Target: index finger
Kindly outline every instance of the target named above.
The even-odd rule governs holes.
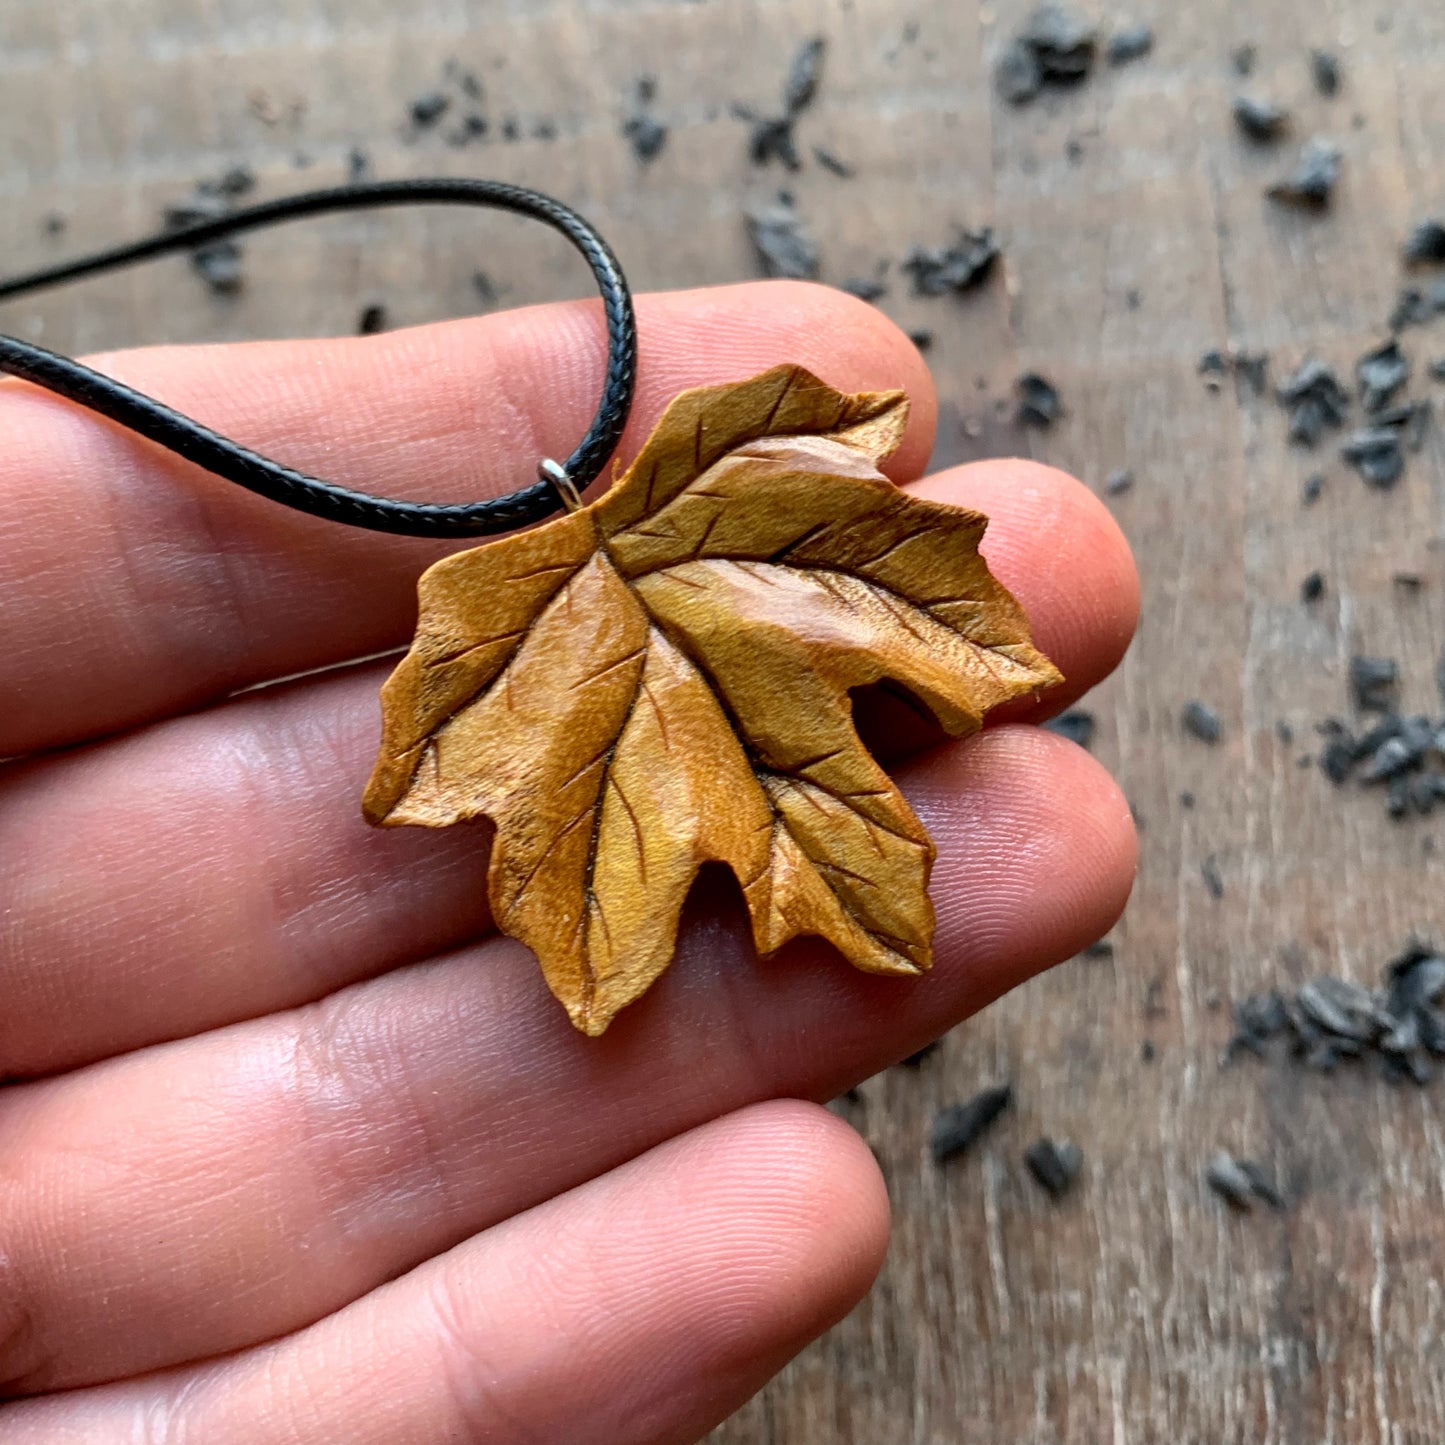
[[[384,650],[404,643],[415,617],[415,579],[427,564],[459,545],[383,536],[320,521],[243,492],[81,408],[18,382],[0,383],[0,619],[6,623],[0,657],[0,758],[73,743],[189,709],[251,684]],[[588,426],[606,365],[606,341],[599,304],[575,301],[366,338],[144,350],[100,359],[99,367],[260,452],[359,490],[441,502],[499,495],[534,480],[538,458],[565,454]],[[637,400],[617,458],[627,461],[677,390],[743,378],[785,361],[801,363],[842,391],[903,387],[915,403],[908,434],[890,469],[901,479],[921,473],[931,445],[935,401],[927,369],[907,338],[875,309],[841,292],[801,283],[770,282],[639,297],[640,362]]]

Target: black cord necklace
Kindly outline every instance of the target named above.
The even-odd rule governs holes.
[[[558,228],[589,262],[603,297],[610,351],[600,406],[585,438],[565,464],[544,458],[537,482],[500,499],[461,505],[419,504],[361,494],[282,466],[79,364],[21,341],[0,336],[0,368],[104,415],[229,481],[315,516],[385,532],[434,537],[488,536],[567,511],[542,526],[442,557],[421,576],[416,638],[382,690],[382,746],[362,806],[372,824],[442,826],[485,815],[495,823],[488,877],[494,919],[536,953],[548,982],[580,1029],[597,1034],[668,967],[685,897],[701,865],[725,862],[741,883],[758,951],[768,955],[799,934],[821,935],[868,972],[914,975],[928,966],[934,917],[925,891],[934,848],[917,817],[853,732],[851,690],[887,677],[918,693],[952,731],[969,733],[992,706],[1052,684],[1059,674],[1031,645],[1021,611],[991,577],[977,550],[984,518],[898,492],[877,468],[902,439],[909,404],[902,392],[839,393],[796,364],[674,396],[630,466],[584,508],[578,491],[601,472],[624,430],[635,387],[638,339],[628,286],[606,242],[572,210],[529,189],[494,182],[435,180],[357,185],[278,200],[0,285],[0,299],[259,227],[328,211],[418,203],[458,203],[510,209]]]
[[[413,503],[361,493],[302,473],[249,450],[162,404],[70,359],[14,337],[0,335],[0,369],[105,416],[220,477],[284,505],[321,518],[381,532],[440,538],[494,535],[533,523],[577,502],[578,493],[601,472],[621,436],[630,411],[638,366],[636,323],[628,284],[612,249],[581,216],[557,200],[527,188],[494,181],[439,179],[358,184],[309,192],[252,207],[0,283],[0,301],[178,251],[189,250],[229,235],[328,212],[419,204],[459,204],[504,209],[540,220],[562,233],[588,261],[603,299],[608,336],[608,364],[600,404],[586,436],[565,462],[541,461],[538,482],[497,499],[463,504]]]

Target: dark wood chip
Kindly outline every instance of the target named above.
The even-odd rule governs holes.
[[[1094,62],[1097,36],[1093,24],[1085,15],[1056,0],[1048,0],[1035,9],[1017,38],[1034,52],[1046,81],[1062,84],[1073,84],[1086,77]]]
[[[1256,1202],[1263,1202],[1279,1210],[1285,1206],[1284,1199],[1268,1173],[1257,1163],[1220,1151],[1207,1166],[1205,1177],[1210,1188],[1231,1207],[1241,1212],[1248,1212]]]
[[[1356,363],[1356,375],[1362,402],[1367,412],[1376,412],[1387,405],[1398,391],[1409,380],[1410,368],[1409,361],[1395,336],[1365,353]]]
[[[1248,1212],[1254,1205],[1256,1196],[1253,1181],[1233,1156],[1226,1152],[1221,1151],[1210,1161],[1205,1174],[1207,1184],[1217,1195],[1233,1208],[1241,1212]]]
[[[1082,1150],[1070,1141],[1056,1141],[1044,1136],[1031,1144],[1024,1152],[1024,1162],[1036,1182],[1055,1200],[1062,1198],[1070,1189],[1082,1166]]]
[[[915,1069],[919,1068],[925,1061],[942,1047],[944,1041],[941,1037],[930,1042],[914,1053],[906,1057],[900,1061],[900,1066]]]
[[[1187,702],[1181,711],[1181,724],[1186,732],[1197,739],[1211,745],[1218,743],[1222,736],[1222,723],[1218,712],[1202,700],[1195,699]]]
[[[1045,378],[1037,373],[1026,373],[1015,383],[1019,398],[1018,417],[1022,423],[1044,427],[1051,426],[1064,412],[1058,390]]]
[[[838,288],[864,301],[874,303],[886,296],[888,288],[885,282],[880,278],[853,277],[840,282]]]
[[[1096,730],[1096,720],[1093,713],[1080,707],[1066,711],[1041,725],[1047,730],[1065,737],[1086,749],[1091,746]]]
[[[1437,218],[1426,218],[1413,228],[1405,243],[1403,256],[1408,264],[1436,264],[1445,262],[1445,222]]]
[[[1324,489],[1326,479],[1323,473],[1316,472],[1309,475],[1302,484],[1301,493],[1301,500],[1304,505],[1311,505],[1318,500]]]
[[[1315,570],[1308,574],[1301,583],[1301,598],[1306,604],[1318,601],[1324,594],[1326,587],[1325,577],[1321,571]]]
[[[651,106],[657,92],[656,79],[651,76],[643,76],[634,84],[631,110],[623,121],[622,132],[631,145],[635,157],[643,164],[651,163],[662,151],[668,138],[668,127],[652,113]]]
[[[378,334],[388,329],[389,321],[387,309],[383,303],[371,303],[364,307],[358,316],[357,333],[364,336]]]
[[[1252,74],[1255,68],[1257,57],[1257,49],[1252,43],[1246,43],[1238,46],[1232,51],[1230,59],[1233,68],[1238,75],[1246,77]]]
[[[241,248],[234,240],[223,239],[208,244],[192,253],[190,262],[214,295],[229,297],[239,293],[244,283]]]
[[[410,105],[410,118],[413,124],[421,130],[434,126],[451,107],[452,99],[445,92],[437,90],[428,92],[413,99]]]
[[[967,1102],[945,1108],[934,1119],[930,1134],[930,1147],[934,1160],[940,1164],[968,1150],[1012,1102],[1012,1085],[1004,1084],[985,1089]]]
[[[909,338],[920,352],[927,352],[932,346],[935,338],[932,330],[925,328],[912,329],[908,334]]]
[[[816,96],[821,77],[826,41],[819,36],[804,42],[795,54],[784,85],[783,102],[785,111],[791,115],[796,115],[809,105]]]
[[[1216,859],[1211,855],[1204,860],[1201,865],[1201,875],[1207,890],[1213,900],[1218,901],[1223,899],[1225,892],[1225,884]]]
[[[1155,38],[1153,30],[1148,24],[1134,23],[1122,27],[1109,38],[1106,49],[1106,56],[1111,65],[1118,66],[1130,63],[1146,56],[1152,51]]]
[[[1337,428],[1343,425],[1348,415],[1350,401],[1348,393],[1334,370],[1317,358],[1308,358],[1277,388],[1276,395],[1289,414],[1289,440],[1313,447],[1327,428]]]
[[[1033,100],[1041,91],[1044,81],[1043,70],[1033,49],[1017,38],[1004,49],[995,67],[995,81],[1001,95],[1009,104],[1022,105]]]
[[[799,279],[816,279],[820,273],[821,257],[819,246],[808,230],[789,193],[781,193],[776,201],[748,211],[745,217],[749,234],[766,276]]]
[[[852,179],[856,173],[854,167],[823,146],[815,145],[813,149],[813,154],[818,163],[831,173],[841,179]]]
[[[1341,447],[1341,456],[1354,467],[1367,484],[1378,489],[1390,489],[1400,480],[1404,470],[1404,447],[1401,432],[1393,426],[1363,428],[1352,433]]]
[[[754,118],[749,143],[749,156],[754,165],[765,166],[777,159],[787,170],[795,172],[802,168],[794,134],[794,118],[788,114],[783,116]]]
[[[1235,98],[1232,104],[1232,114],[1239,129],[1252,140],[1263,143],[1272,142],[1279,139],[1289,130],[1289,114],[1282,107],[1254,96],[1242,94]]]
[[[1115,496],[1123,494],[1132,488],[1134,480],[1133,473],[1127,469],[1117,469],[1109,474],[1105,484],[1105,490],[1108,495]]]
[[[1291,173],[1268,188],[1267,195],[1279,203],[1318,210],[1327,207],[1339,177],[1343,156],[1337,145],[1322,137],[1315,137],[1306,142]]]
[[[915,246],[910,249],[901,266],[911,279],[913,294],[919,296],[938,296],[950,293],[963,293],[976,287],[987,277],[1001,251],[990,227],[976,230],[963,230],[956,241],[947,245],[930,248]]]
[[[1354,655],[1349,662],[1349,681],[1356,706],[1364,711],[1388,711],[1392,705],[1399,684],[1399,667],[1395,659],[1368,655]]]
[[[1310,56],[1311,73],[1315,85],[1320,94],[1327,97],[1332,97],[1338,93],[1341,82],[1341,68],[1339,59],[1334,53],[1321,49],[1313,49]]]

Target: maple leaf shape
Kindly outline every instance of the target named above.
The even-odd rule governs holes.
[[[1025,617],[977,553],[987,519],[966,510],[906,496],[877,470],[902,437],[908,402],[900,391],[843,395],[792,365],[735,385],[687,391],[673,400],[634,464],[600,500],[533,530],[443,559],[422,576],[417,639],[383,690],[384,738],[363,807],[372,823],[440,826],[485,814],[496,824],[488,887],[497,924],[535,951],[549,985],[580,1029],[596,1035],[668,967],[684,899],[703,861],[728,864],[741,884],[759,953],[769,956],[797,935],[820,934],[862,970],[915,975],[929,966],[934,917],[926,889],[935,848],[900,792],[863,746],[852,724],[850,690],[887,678],[911,690],[954,735],[975,731],[992,706],[1059,681],[1057,670],[1031,646]]]

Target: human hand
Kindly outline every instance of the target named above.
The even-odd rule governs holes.
[[[983,551],[1069,682],[970,740],[934,746],[886,714],[868,727],[937,845],[935,969],[920,982],[870,978],[812,939],[758,964],[735,895],[706,882],[687,913],[674,966],[598,1040],[576,1034],[522,946],[493,932],[486,906],[487,828],[369,830],[357,804],[379,735],[376,691],[390,664],[364,663],[228,699],[238,689],[403,646],[414,618],[417,574],[447,547],[349,530],[259,500],[52,396],[0,384],[0,697],[0,858],[0,1112],[0,1398],[5,1445],[338,1445],[565,1445],[661,1445],[698,1439],[867,1291],[887,1241],[887,1195],[870,1153],[848,1128],[814,1103],[882,1068],[1109,929],[1129,893],[1136,850],[1127,804],[1087,753],[1030,725],[1098,682],[1119,660],[1134,627],[1138,585],[1126,545],[1104,508],[1077,482],[1029,462],[980,463],[927,478],[916,490],[990,514]],[[537,457],[565,454],[590,417],[606,349],[597,306],[578,302],[356,340],[137,351],[100,360],[106,370],[270,456],[362,490],[443,501],[494,495],[531,480]],[[903,386],[915,403],[908,436],[887,470],[905,484],[921,476],[932,444],[933,387],[912,345],[873,308],[819,287],[769,283],[640,299],[641,381],[625,461],[675,392],[797,361],[843,391]]]

